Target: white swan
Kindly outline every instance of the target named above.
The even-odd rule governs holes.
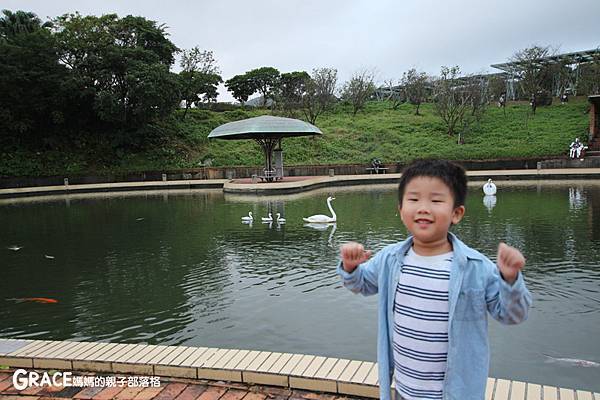
[[[483,186],[483,190],[485,195],[495,195],[497,191],[496,185],[492,182],[492,179],[488,179],[487,184],[486,182]]]
[[[279,224],[284,224],[286,221],[286,219],[281,217],[281,214],[280,213],[276,213],[276,222]]]
[[[263,223],[273,222],[271,221],[273,221],[272,214],[273,213],[268,213],[268,217],[263,217],[261,218]]]
[[[240,220],[248,222],[253,221],[253,219],[252,212],[250,212],[249,211],[248,216],[244,216],[240,218],[242,219]]]
[[[330,197],[327,198],[327,204],[330,211],[332,215],[332,217],[325,215],[314,215],[307,218],[303,218],[304,221],[310,223],[331,223],[336,222],[337,218],[336,214],[333,209],[330,202],[336,198],[330,196]]]
[[[306,223],[302,226],[306,227],[319,231],[326,231],[331,226],[335,226],[338,224],[334,223]]]

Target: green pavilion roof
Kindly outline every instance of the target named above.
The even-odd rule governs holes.
[[[208,138],[230,139],[234,140],[241,139],[255,139],[274,138],[313,135],[322,135],[321,130],[315,126],[302,120],[281,117],[269,116],[260,116],[256,117],[224,124],[216,128],[209,134]]]

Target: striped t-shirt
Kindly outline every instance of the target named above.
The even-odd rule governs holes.
[[[448,292],[452,252],[434,256],[419,256],[411,248],[405,258],[395,295],[393,344],[396,388],[403,398],[410,400],[423,399],[442,399],[448,347]]]

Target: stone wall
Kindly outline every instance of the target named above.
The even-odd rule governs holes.
[[[68,178],[70,185],[118,182],[151,181],[161,181],[164,173],[167,180],[208,179],[223,179],[250,178],[253,174],[262,175],[262,167],[205,167],[166,171],[151,171],[118,175],[93,175],[71,176],[36,177],[0,178],[0,188],[10,188],[44,186],[56,186],[64,184],[64,178]],[[517,159],[481,160],[457,161],[469,170],[537,169],[537,162],[543,162],[543,168],[564,168],[580,166],[584,164],[566,163],[566,156],[551,160],[544,160],[537,158]],[[322,176],[329,175],[331,169],[335,175],[355,175],[368,174],[368,164],[341,164],[337,165],[320,165],[284,166],[284,176]],[[381,166],[388,168],[387,173],[399,173],[405,165],[400,163],[385,163]]]
[[[541,162],[541,168],[544,169],[569,168],[600,168],[600,157],[586,157],[583,159],[576,159],[564,158],[560,159],[548,160]]]

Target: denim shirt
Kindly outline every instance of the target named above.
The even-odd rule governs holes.
[[[502,279],[495,264],[485,256],[467,246],[454,235],[449,233],[454,253],[451,268],[449,287],[449,321],[447,366],[444,384],[444,400],[480,400],[484,398],[489,366],[489,354],[487,310],[493,318],[504,324],[516,324],[526,320],[532,299],[520,272],[512,286]],[[404,256],[412,245],[412,236],[405,241],[385,247],[369,260],[358,266],[351,274],[342,269],[342,262],[338,264],[337,273],[342,277],[344,286],[356,293],[371,295],[379,293],[378,306],[378,337],[377,352],[380,393],[380,399],[389,400],[394,358],[392,342],[393,334],[393,308],[396,289],[402,269]]]

